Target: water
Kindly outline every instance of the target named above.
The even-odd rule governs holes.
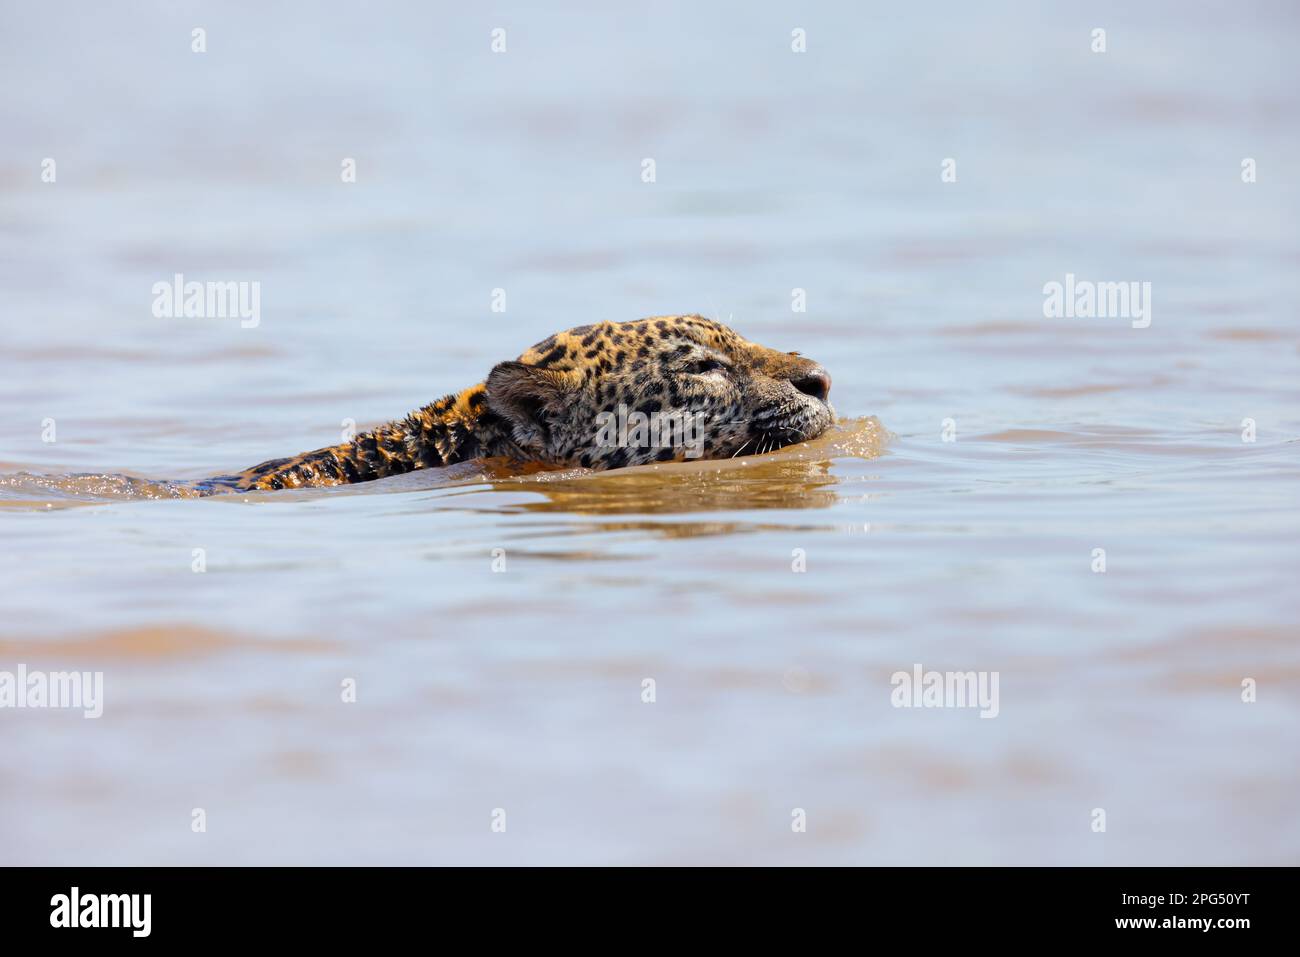
[[[1289,8],[1167,4],[917,10],[674,5],[618,15],[593,3],[550,12],[234,5],[101,10],[75,5],[8,6],[0,16],[0,316],[0,588],[0,666],[103,671],[105,714],[0,710],[0,861],[8,863],[1296,863],[1300,660],[1296,639],[1298,389],[1296,16]],[[491,463],[331,490],[155,501],[107,474],[192,480],[339,441],[347,420],[374,425],[483,378],[490,367],[561,327],[675,311],[703,311],[772,348],[797,349],[829,366],[840,426],[819,440],[769,456],[613,473],[512,475]],[[155,319],[151,286],[175,275],[262,283],[262,321]],[[1000,674],[1000,714],[891,708],[891,674],[923,667]],[[1066,277],[1152,282],[1152,320],[1043,318],[1043,288]],[[808,29],[808,53],[789,52],[792,27]],[[507,27],[507,54],[488,52],[494,26]],[[1108,29],[1108,53],[1088,51],[1094,26]],[[207,28],[208,53],[190,52],[193,26]],[[39,181],[43,158],[57,160],[57,183]],[[1242,158],[1257,160],[1258,182],[1241,182]],[[339,181],[345,157],[357,160],[357,183]],[[807,290],[807,313],[791,312],[793,288]]]

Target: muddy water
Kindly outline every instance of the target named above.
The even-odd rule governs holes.
[[[490,22],[463,13],[161,8],[128,14],[45,6],[6,9],[0,41],[0,397],[0,667],[103,672],[104,714],[0,709],[0,862],[1295,863],[1300,857],[1296,592],[1300,431],[1296,134],[1294,14],[1104,4],[1084,18],[1014,5],[932,15],[819,8],[798,25],[777,8],[658,9],[630,27],[599,8],[503,14],[510,52],[488,53]],[[573,324],[691,309],[728,321],[749,337],[826,363],[841,421],[827,436],[769,456],[611,472],[514,475],[491,461],[349,488],[198,499],[156,497],[155,479],[195,479],[326,444],[483,378],[493,363]],[[261,320],[155,318],[151,288],[174,277],[261,282]],[[1152,283],[1151,321],[1043,317],[1043,286],[1066,277]],[[893,708],[891,675],[922,668],[998,673],[999,710]],[[1110,51],[1089,52],[1088,30],[1106,24]],[[793,25],[808,29],[809,53],[788,52]],[[202,19],[209,52],[190,52],[190,30]],[[1257,159],[1258,181],[1241,182],[1241,158]],[[339,181],[343,158],[357,159],[357,183]],[[644,157],[657,159],[657,182],[640,181]]]

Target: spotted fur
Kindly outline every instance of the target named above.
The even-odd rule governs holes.
[[[513,361],[496,364],[485,382],[438,400],[401,419],[362,434],[347,443],[263,463],[235,475],[219,476],[200,484],[210,491],[277,489],[348,484],[489,456],[599,470],[688,458],[694,451],[709,459],[761,453],[818,435],[830,426],[834,413],[827,400],[831,378],[821,366],[797,354],[775,351],[748,340],[721,324],[693,314],[581,326],[550,336]],[[692,413],[703,428],[695,449],[674,445],[643,446],[613,443],[600,436],[601,413],[615,414],[619,406],[644,414]]]

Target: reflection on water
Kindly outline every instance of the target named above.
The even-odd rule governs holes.
[[[188,52],[189,14],[163,6],[8,4],[0,36],[0,121],[0,666],[104,671],[104,716],[0,709],[0,863],[523,863],[1256,864],[1300,861],[1297,541],[1300,537],[1300,334],[1294,309],[1300,189],[1284,158],[1300,154],[1295,12],[1102,3],[1097,16],[1123,38],[1098,57],[1072,14],[1002,3],[891,10],[834,2],[808,12],[808,53],[791,55],[786,11],[665,2],[633,32],[612,8],[512,8],[510,55],[490,56],[472,7],[334,5],[305,38],[296,8],[210,4],[208,55]],[[478,462],[346,488],[193,497],[183,483],[338,441],[484,378],[495,364],[564,327],[676,311],[704,311],[763,344],[815,357],[831,371],[840,426],[815,441],[769,455],[595,474]],[[1152,284],[1152,322],[1044,319],[1042,287],[1066,274]],[[890,675],[915,667],[1000,673],[1000,716],[890,706]],[[262,283],[261,324],[153,317],[151,286],[174,276]],[[57,158],[57,183],[39,181],[40,157]],[[1258,182],[1240,180],[1241,156],[1259,160]],[[507,835],[488,830],[496,807],[509,810]],[[341,158],[357,159],[357,182],[339,181]],[[188,830],[197,806],[208,810],[207,834]],[[641,158],[657,158],[657,182],[641,181]],[[956,158],[958,181],[939,180],[942,158]],[[791,809],[807,811],[807,833],[791,832]]]
[[[874,417],[845,422],[817,439],[760,456],[746,456],[720,461],[704,461],[645,466],[606,472],[564,476],[563,480],[494,481],[491,486],[498,491],[540,491],[545,498],[523,502],[515,507],[522,512],[555,512],[584,514],[670,514],[740,510],[828,508],[837,501],[836,480],[830,469],[831,459],[854,457],[870,459],[880,454],[887,435]]]

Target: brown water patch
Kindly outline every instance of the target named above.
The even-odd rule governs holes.
[[[273,771],[283,776],[302,779],[319,779],[327,776],[328,763],[324,755],[316,751],[302,750],[292,750],[277,753],[271,756],[269,763]]]
[[[564,484],[536,487],[545,499],[521,504],[516,509],[528,512],[562,512],[582,514],[675,514],[726,510],[827,508],[839,498],[833,490],[836,480],[825,473],[824,467],[810,462],[800,467],[783,463],[758,465],[747,476],[662,475],[576,478]],[[696,523],[694,527],[660,526],[660,532],[671,537],[726,533],[727,526],[715,523]],[[502,482],[493,486],[498,490],[511,490],[516,487]]]
[[[1147,643],[1116,652],[1115,657],[1123,660],[1171,663],[1190,652],[1231,651],[1239,654],[1246,648],[1263,657],[1273,657],[1280,650],[1297,651],[1297,629],[1293,627],[1240,625],[1201,629],[1184,633],[1171,639]]]
[[[1041,322],[1036,322],[1001,320],[991,320],[967,325],[952,325],[939,328],[938,333],[944,336],[977,336],[1010,334],[1041,333],[1051,328]]]
[[[1013,388],[1009,390],[1013,393],[1027,396],[1045,398],[1064,398],[1112,393],[1136,387],[1132,386],[1113,384],[1109,385],[1095,384],[1070,387],[1042,388]]]
[[[1012,429],[989,434],[972,436],[968,441],[979,441],[1017,443],[1041,443],[1066,442],[1079,438],[1074,433],[1045,430],[1019,429]]]
[[[1291,337],[1273,330],[1257,328],[1229,328],[1211,330],[1208,334],[1209,338],[1225,341],[1284,341]]]
[[[278,640],[271,641],[239,636],[190,625],[176,625],[117,629],[96,633],[59,638],[0,638],[0,656],[22,660],[36,660],[60,658],[161,661],[201,657],[252,649],[266,651],[296,653],[314,653],[335,648],[335,643],[316,639],[288,641]]]
[[[1027,386],[1011,387],[1007,390],[1014,394],[1043,398],[1068,398],[1111,393],[1138,388],[1145,389],[1157,389],[1169,385],[1172,380],[1165,376],[1158,375],[1142,380],[1137,380],[1127,383],[1088,383],[1066,386]]]
[[[1243,691],[1242,682],[1245,678],[1251,678],[1264,687],[1266,692],[1269,688],[1286,688],[1288,697],[1294,695],[1295,689],[1300,686],[1300,665],[1283,666],[1271,665],[1262,665],[1258,667],[1243,666],[1213,670],[1191,670],[1178,672],[1164,678],[1159,682],[1162,688],[1173,692],[1192,693],[1212,692],[1221,694],[1225,702],[1237,704]]]
[[[27,362],[47,362],[67,363],[83,361],[162,363],[170,359],[166,351],[153,349],[110,347],[84,343],[61,343],[56,345],[29,347],[11,347],[6,350],[11,358]]]

